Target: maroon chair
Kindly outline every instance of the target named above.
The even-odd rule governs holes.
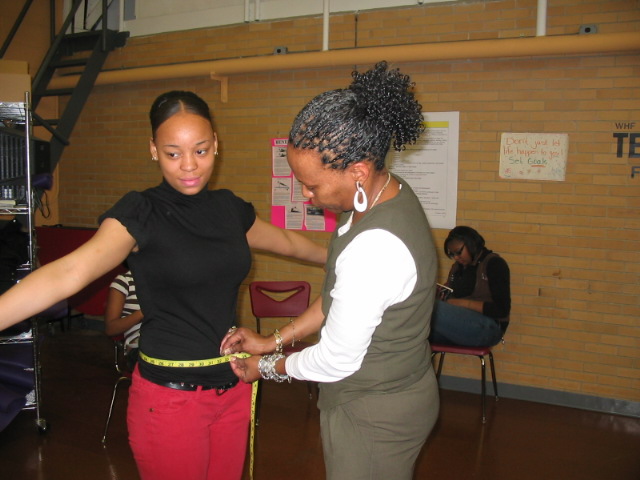
[[[436,344],[431,344],[432,356],[432,360],[436,354],[440,354],[436,376],[439,380],[445,358],[445,353],[476,356],[480,359],[481,367],[481,393],[482,415],[482,423],[486,423],[486,385],[485,356],[489,356],[495,399],[497,402],[499,398],[498,394],[494,363],[492,351],[492,347],[474,347],[456,346]]]
[[[293,319],[301,314],[308,308],[311,289],[310,284],[305,281],[255,281],[250,283],[249,288],[252,311],[256,320],[256,331],[261,334],[261,318],[275,318],[286,317]],[[295,346],[287,345],[282,348],[285,355],[300,351],[312,345],[312,343],[295,340]],[[318,386],[316,382],[307,382],[309,398],[312,399],[314,388],[318,393]]]

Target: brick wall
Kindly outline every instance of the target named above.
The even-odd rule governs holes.
[[[418,94],[425,111],[460,111],[458,225],[471,225],[485,236],[488,246],[503,255],[512,269],[513,318],[504,345],[496,348],[500,382],[640,402],[640,252],[640,175],[630,178],[631,165],[640,165],[640,159],[629,158],[628,137],[618,157],[614,132],[640,132],[640,54],[617,54],[406,63],[399,66],[416,81]],[[160,176],[149,155],[147,110],[157,94],[169,89],[192,89],[209,101],[215,113],[221,148],[214,186],[230,188],[254,204],[262,218],[269,218],[270,138],[286,136],[293,117],[312,95],[349,84],[351,67],[235,75],[229,79],[229,101],[221,103],[219,83],[203,78],[142,82],[95,87],[61,163],[60,218],[67,225],[95,225],[95,218],[129,189],[143,189],[158,183]],[[377,11],[332,17],[330,49],[528,36],[535,35],[536,1],[478,1]],[[131,39],[126,47],[110,55],[108,69],[270,54],[276,46],[287,46],[291,52],[320,50],[322,21],[319,17],[179,32]],[[498,177],[499,146],[501,132],[569,133],[569,156],[565,182],[505,180]],[[549,0],[548,35],[576,34],[582,24],[597,24],[600,34],[640,29],[640,1],[611,1]],[[256,253],[251,279],[310,279],[317,294],[323,273],[320,269]],[[450,358],[446,374],[477,378],[477,364],[465,358]],[[241,300],[241,322],[252,324],[246,294]],[[327,233],[307,233],[315,241],[328,242]],[[442,280],[450,262],[440,253]],[[448,232],[434,229],[438,247]]]

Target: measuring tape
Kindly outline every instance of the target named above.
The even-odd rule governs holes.
[[[150,364],[157,366],[175,368],[207,367],[227,363],[234,357],[241,358],[248,358],[252,355],[245,353],[241,353],[208,359],[198,360],[168,360],[153,358],[146,355],[143,352],[139,351],[139,358]]]
[[[168,360],[153,358],[148,356],[139,350],[138,357],[147,363],[157,366],[173,368],[181,368],[204,367],[218,365],[230,362],[233,357],[240,358],[248,358],[252,355],[245,353],[241,353],[208,359],[198,360]],[[252,383],[251,410],[250,447],[250,478],[253,479],[254,459],[255,423],[255,417],[258,387],[258,382],[257,380]]]

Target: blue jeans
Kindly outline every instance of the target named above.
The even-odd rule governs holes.
[[[436,300],[432,317],[430,343],[476,347],[483,347],[496,345],[502,339],[502,332],[497,320],[466,308],[449,304],[440,300]]]

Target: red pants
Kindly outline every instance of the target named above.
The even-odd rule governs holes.
[[[215,390],[181,391],[160,386],[142,378],[136,368],[130,390],[127,418],[129,433],[129,440],[142,480],[241,480],[246,452],[250,421],[251,385],[240,382],[220,396]]]

